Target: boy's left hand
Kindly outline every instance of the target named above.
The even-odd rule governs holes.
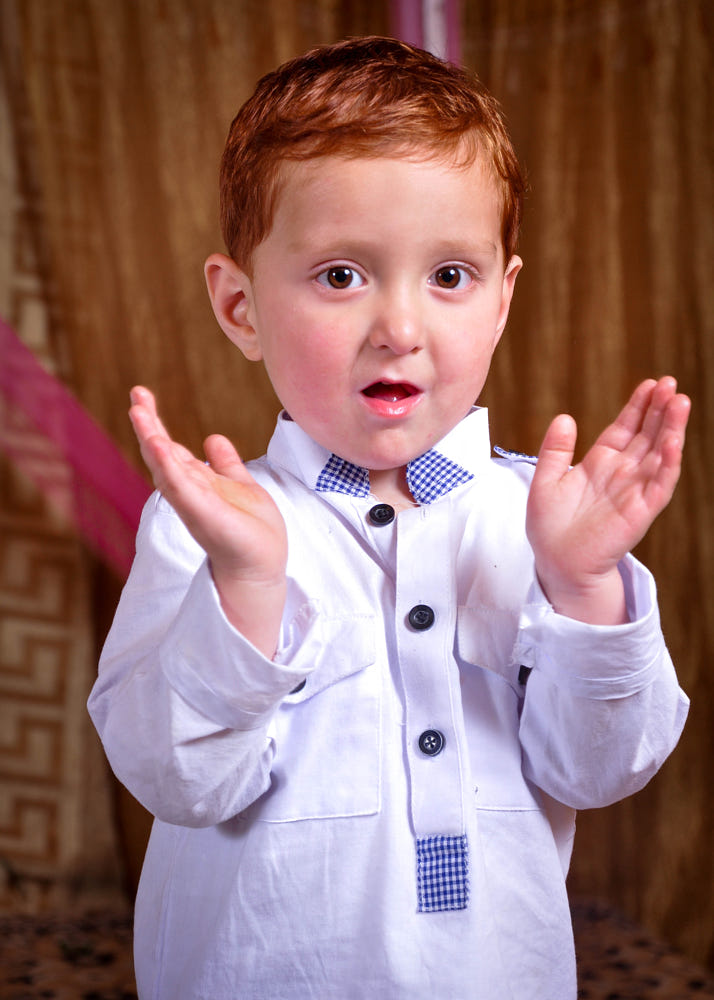
[[[627,621],[623,584],[616,565],[642,539],[652,522],[670,500],[679,477],[690,399],[678,393],[675,379],[668,377],[641,383],[615,421],[600,436],[578,465],[571,468],[576,438],[576,426],[573,418],[562,414],[552,422],[543,441],[529,495],[526,528],[535,556],[536,568],[540,583],[557,613],[595,624],[613,625]]]

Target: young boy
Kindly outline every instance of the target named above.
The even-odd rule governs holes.
[[[136,560],[105,649],[89,707],[117,776],[156,817],[136,903],[136,971],[142,1000],[285,998],[427,1000],[572,1000],[576,991],[573,943],[565,887],[576,809],[606,805],[643,787],[677,742],[687,710],[660,632],[653,580],[628,553],[673,495],[690,404],[669,378],[643,383],[579,465],[571,468],[576,426],[566,415],[552,422],[536,465],[518,454],[491,458],[486,411],[474,407],[504,326],[521,261],[515,254],[524,185],[498,109],[477,79],[392,39],[360,39],[313,51],[265,77],[232,125],[222,165],[222,218],[229,256],[212,255],[205,266],[209,293],[219,325],[249,360],[263,360],[283,407],[267,456],[245,467],[226,438],[208,438],[204,463],[170,440],[147,389],[134,389],[131,417],[158,491],[148,503],[139,529]]]

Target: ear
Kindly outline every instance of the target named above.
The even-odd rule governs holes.
[[[223,254],[215,253],[207,258],[204,268],[204,272],[210,300],[217,320],[221,328],[231,341],[236,344],[248,360],[257,361],[262,360],[262,352],[258,336],[253,324],[253,293],[250,279],[231,258]]]
[[[508,262],[504,274],[502,287],[501,300],[497,324],[497,333],[499,340],[507,321],[515,285],[516,278],[523,265],[521,258],[514,254]]]

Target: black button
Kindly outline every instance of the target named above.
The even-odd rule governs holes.
[[[290,694],[297,694],[305,688],[306,684],[306,679],[303,679],[297,686],[290,691]]]
[[[428,756],[436,756],[441,752],[445,744],[445,739],[442,733],[437,730],[430,729],[423,732],[420,736],[418,741],[418,745],[421,752]]]
[[[417,605],[410,610],[408,617],[408,621],[412,628],[419,631],[428,629],[434,624],[435,618],[435,614],[431,607],[424,605]]]
[[[391,523],[395,517],[395,512],[393,507],[385,503],[381,503],[374,506],[369,510],[368,515],[369,519],[376,525],[385,525]]]
[[[521,686],[525,686],[532,671],[532,668],[527,667],[524,665],[520,665],[518,677],[518,681]]]

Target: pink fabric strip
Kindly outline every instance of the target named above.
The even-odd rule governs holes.
[[[397,37],[413,45],[429,48],[440,56],[458,64],[461,60],[460,0],[391,0],[390,11],[391,32]],[[426,24],[439,23],[437,34],[441,43],[437,46],[434,39],[427,37]]]
[[[446,58],[451,62],[460,66],[462,58],[461,35],[461,26],[460,5],[459,0],[444,0],[446,24],[446,31],[447,45]]]
[[[0,401],[4,409],[0,426],[0,448],[79,531],[92,548],[122,577],[128,574],[134,554],[134,540],[142,508],[150,492],[150,486],[125,458],[113,442],[61,383],[44,369],[7,323],[0,318]]]
[[[422,0],[391,0],[390,11],[391,29],[396,38],[416,46],[423,47],[424,43],[422,8]]]

